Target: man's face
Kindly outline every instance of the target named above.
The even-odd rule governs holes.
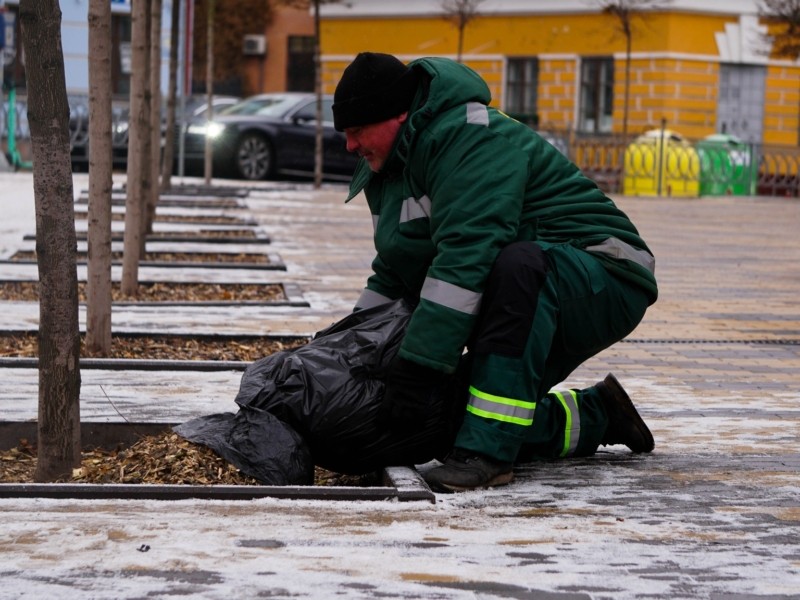
[[[409,113],[405,112],[382,122],[348,128],[344,130],[347,142],[346,147],[349,152],[356,152],[367,161],[371,170],[377,173],[383,167],[392,149],[398,133]]]

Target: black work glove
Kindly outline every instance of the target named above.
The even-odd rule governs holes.
[[[387,374],[384,395],[378,414],[378,423],[381,427],[405,433],[423,425],[432,409],[433,396],[441,387],[446,378],[444,373],[397,356],[391,363]]]

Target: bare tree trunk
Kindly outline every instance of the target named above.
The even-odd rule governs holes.
[[[320,19],[319,8],[320,0],[314,0],[314,29],[315,33],[314,52],[315,75],[316,113],[315,150],[315,161],[314,188],[321,188],[323,168],[323,137],[322,114],[321,52],[320,27]]]
[[[206,64],[206,91],[208,108],[206,113],[209,123],[213,118],[213,87],[214,61],[213,57],[215,0],[208,0],[207,11],[207,41]],[[210,186],[212,177],[213,162],[211,138],[207,135],[205,142],[204,171],[205,184]]]
[[[176,118],[178,67],[178,48],[180,41],[181,0],[172,0],[170,42],[169,69],[169,79],[166,109],[166,127],[161,177],[161,191],[167,191],[171,189],[171,178],[175,159],[176,127]]]
[[[625,75],[624,102],[623,125],[623,142],[627,144],[628,134],[629,112],[630,100],[631,57],[632,49],[632,35],[630,29],[626,33],[626,52]]]
[[[80,394],[80,338],[78,312],[76,249],[69,133],[69,107],[67,98],[61,37],[61,13],[58,0],[20,0],[19,11],[28,87],[28,117],[31,135],[36,219],[36,242],[40,287],[39,344],[38,458],[34,479],[38,482],[52,481],[69,474],[80,462],[81,455],[79,398]]]
[[[160,190],[159,180],[161,169],[161,95],[160,91],[161,83],[161,28],[162,0],[151,0],[150,55],[150,76],[149,80],[151,91],[150,134],[151,155],[150,160],[150,176],[151,184],[150,193],[147,197],[147,204],[145,234],[152,232]]]
[[[457,55],[457,62],[461,63],[462,61],[463,49],[464,31],[466,24],[462,19],[459,24],[458,27]]]
[[[102,356],[109,356],[111,348],[111,312],[112,308],[111,287],[111,219],[112,159],[112,104],[111,89],[112,59],[111,12],[110,3],[106,0],[91,0],[88,13],[89,35],[89,187],[88,214],[88,255],[86,345],[89,350]]]
[[[127,193],[126,198],[123,267],[121,289],[123,295],[134,296],[138,293],[138,275],[140,248],[143,244],[143,235],[142,227],[145,193],[143,177],[145,166],[149,166],[145,153],[146,141],[149,137],[149,126],[147,109],[146,84],[148,77],[148,21],[147,17],[149,0],[138,0],[132,3],[131,15],[132,23],[131,59],[132,63],[130,105],[129,142],[127,168]]]
[[[146,25],[146,56],[145,61],[146,67],[145,72],[144,113],[145,129],[143,145],[143,155],[141,167],[142,171],[140,176],[142,180],[141,217],[140,223],[141,231],[139,250],[140,261],[145,257],[146,238],[149,231],[149,222],[148,213],[151,200],[152,189],[154,184],[152,176],[152,155],[153,151],[152,136],[152,112],[153,108],[152,97],[151,57],[152,41],[152,6],[156,0],[145,0],[147,4]]]

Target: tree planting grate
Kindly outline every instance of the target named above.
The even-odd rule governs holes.
[[[715,345],[791,345],[800,345],[800,339],[788,338],[770,338],[748,339],[717,339],[699,338],[695,339],[687,338],[670,339],[664,338],[645,338],[643,339],[625,339],[621,340],[622,343],[641,344],[650,344]]]

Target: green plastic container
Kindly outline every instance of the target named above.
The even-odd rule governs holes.
[[[754,159],[752,146],[731,135],[725,134],[713,134],[696,143],[696,147],[700,160],[700,183],[699,192],[701,196],[742,195],[754,195],[756,190],[757,172],[757,165]]]

